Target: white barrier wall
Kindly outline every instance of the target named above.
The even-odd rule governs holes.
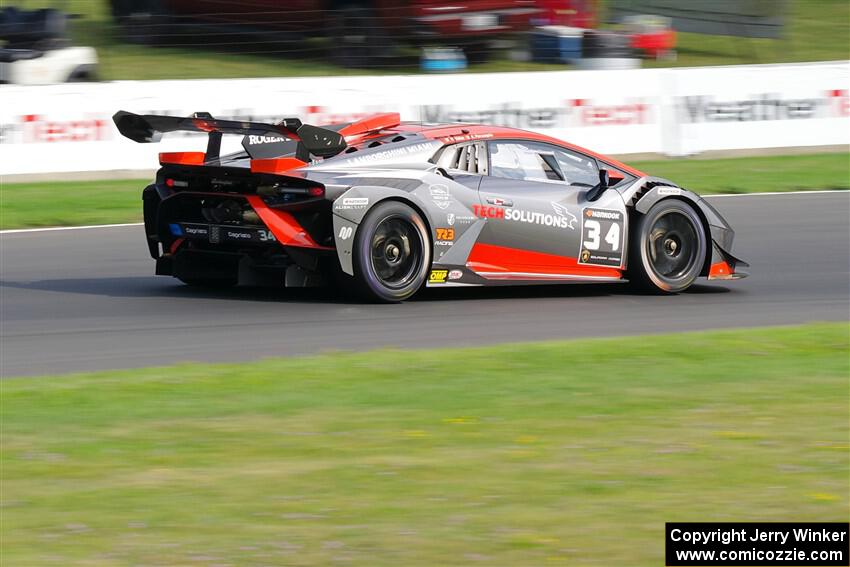
[[[459,121],[505,125],[543,132],[606,154],[655,153],[686,155],[708,150],[850,144],[850,61],[824,63],[701,68],[418,76],[352,77],[123,82],[32,87],[0,86],[0,174],[147,169],[156,168],[158,151],[203,150],[206,136],[172,133],[160,144],[136,144],[119,136],[110,118],[116,110],[183,115],[202,110],[217,116],[270,122],[289,115],[314,124],[349,120],[374,112],[399,111],[405,120],[432,122]],[[239,148],[237,138],[223,148]]]

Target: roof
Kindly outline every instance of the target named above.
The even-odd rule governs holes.
[[[431,125],[420,128],[419,133],[428,138],[439,140],[445,143],[455,143],[469,140],[486,139],[517,139],[555,144],[592,157],[605,162],[622,171],[638,176],[645,176],[643,172],[607,156],[547,135],[515,128],[474,124],[453,124],[449,125]],[[403,123],[407,126],[415,123]]]

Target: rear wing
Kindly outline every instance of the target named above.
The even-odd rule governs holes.
[[[215,119],[208,113],[200,112],[188,117],[182,117],[159,115],[140,115],[125,111],[119,111],[112,117],[117,128],[122,135],[138,143],[147,143],[158,142],[164,133],[179,131],[207,133],[209,137],[205,161],[216,160],[220,157],[221,138],[223,134],[237,134],[245,136],[268,136],[279,138],[283,141],[292,140],[297,142],[295,158],[308,163],[311,155],[323,158],[331,157],[345,150],[347,145],[343,136],[335,131],[306,124],[295,118],[286,118],[276,124]]]

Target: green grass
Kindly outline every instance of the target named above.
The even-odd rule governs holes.
[[[275,360],[236,365],[190,365],[59,377],[2,380],[2,500],[0,530],[4,565],[370,565],[604,565],[655,566],[663,564],[663,525],[668,521],[846,521],[848,508],[849,364],[847,323],[420,352],[383,351]]]
[[[850,189],[850,156],[844,153],[699,160],[667,160],[631,163],[636,167],[651,174],[666,177],[688,188],[704,194],[827,189]],[[143,180],[104,180],[106,181],[72,182],[10,183],[0,184],[0,229],[47,226],[101,224],[141,221],[141,191],[147,182]]]
[[[28,227],[103,224],[141,221],[142,211],[141,192],[150,181],[137,180],[126,180],[21,183],[0,183],[0,229]]]
[[[686,33],[677,33],[678,57],[674,62],[656,61],[644,61],[644,67],[691,66],[797,62],[833,60],[845,60],[850,58],[850,4],[845,0],[788,0],[789,7],[784,38],[780,40],[742,38]]]
[[[84,16],[73,23],[73,34],[77,44],[97,47],[102,78],[106,80],[139,79],[216,78],[405,73],[418,72],[416,51],[411,49],[382,68],[363,70],[346,70],[328,62],[326,40],[312,39],[287,46],[266,46],[260,54],[256,45],[236,51],[240,41],[221,38],[212,43],[202,38],[190,38],[185,41],[199,43],[196,47],[181,46],[164,48],[139,46],[125,43],[113,26],[106,0],[71,0],[64,3],[67,10]],[[850,4],[844,0],[790,0],[787,35],[783,40],[755,40],[742,38],[681,33],[678,37],[678,58],[674,61],[646,61],[646,67],[741,64],[848,59],[850,55]],[[488,63],[472,66],[470,70],[481,72],[563,69],[563,66],[513,62],[503,56]],[[22,4],[34,7],[42,4],[29,0]]]
[[[748,157],[717,159],[673,159],[637,162],[632,165],[650,174],[670,179],[680,185],[701,194],[771,192],[828,189],[850,189],[850,154],[844,153],[781,156]]]

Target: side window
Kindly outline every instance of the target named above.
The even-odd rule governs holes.
[[[460,171],[473,174],[487,175],[487,158],[485,145],[481,142],[475,142],[471,143],[465,143],[445,148],[439,156],[436,164],[448,170]]]
[[[599,171],[595,161],[580,154],[562,149],[557,149],[555,154],[562,173],[567,183],[573,185],[582,185],[595,186],[599,181]]]
[[[543,148],[539,144],[512,142],[491,142],[490,147],[491,175],[495,177],[545,182],[550,181],[561,182],[563,179],[557,170],[557,162],[553,159],[545,160]],[[553,153],[549,149],[549,156]]]
[[[490,142],[490,175],[497,177],[542,182],[587,185],[595,185],[598,181],[598,171],[595,161],[578,154],[547,144],[531,142]]]

